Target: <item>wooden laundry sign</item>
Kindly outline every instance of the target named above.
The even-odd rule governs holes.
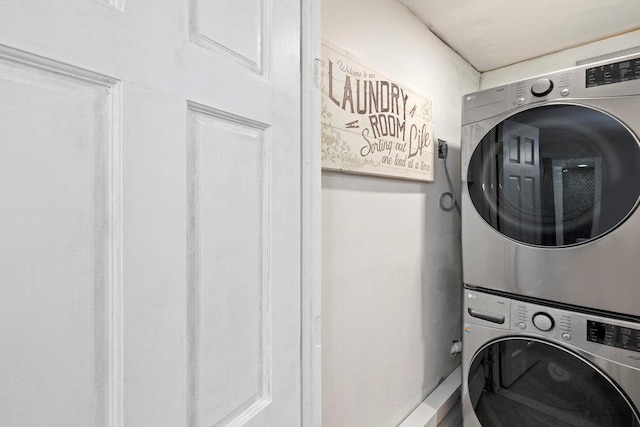
[[[431,101],[395,81],[388,79],[345,51],[323,41],[322,56],[322,167],[327,169],[424,181],[434,181],[433,165],[435,156],[433,137],[433,125]]]

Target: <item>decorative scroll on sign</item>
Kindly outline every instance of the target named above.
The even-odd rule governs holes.
[[[435,156],[433,133],[432,105],[430,100],[385,77],[371,69],[345,51],[323,42],[322,51],[322,167],[327,169],[424,181],[434,181],[433,165]]]

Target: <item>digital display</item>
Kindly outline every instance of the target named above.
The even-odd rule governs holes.
[[[640,58],[636,58],[628,60],[596,67],[590,68],[586,70],[586,87],[588,88],[638,79],[640,79]]]
[[[640,352],[640,330],[613,325],[589,320],[587,322],[587,340],[608,346],[620,348],[637,352]]]

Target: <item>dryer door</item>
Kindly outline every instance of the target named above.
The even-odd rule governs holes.
[[[637,410],[618,386],[598,368],[579,356],[551,343],[535,339],[508,338],[491,343],[476,354],[470,366],[468,384],[469,395],[476,415],[483,427],[498,426],[536,427],[543,426],[571,426],[640,427]]]
[[[519,112],[500,123],[484,136],[476,148],[470,160],[468,172],[468,191],[474,206],[487,223],[503,235],[520,242],[536,246],[559,247],[581,244],[597,238],[612,230],[625,220],[635,208],[640,194],[640,148],[636,136],[618,120],[598,110],[577,105],[548,105]]]

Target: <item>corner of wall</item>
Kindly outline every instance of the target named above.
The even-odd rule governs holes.
[[[440,158],[435,160],[435,182],[427,183],[324,171],[322,178],[322,304],[323,422],[327,425],[365,425],[371,427],[397,425],[460,363],[449,354],[450,343],[460,337],[461,298],[460,219],[456,211],[444,212],[438,205],[440,195],[449,189]],[[385,75],[406,83],[432,100],[435,137],[449,141],[449,166],[455,187],[459,188],[459,152],[462,95],[478,90],[480,74],[432,33],[397,0],[322,0],[322,37],[372,65]]]

